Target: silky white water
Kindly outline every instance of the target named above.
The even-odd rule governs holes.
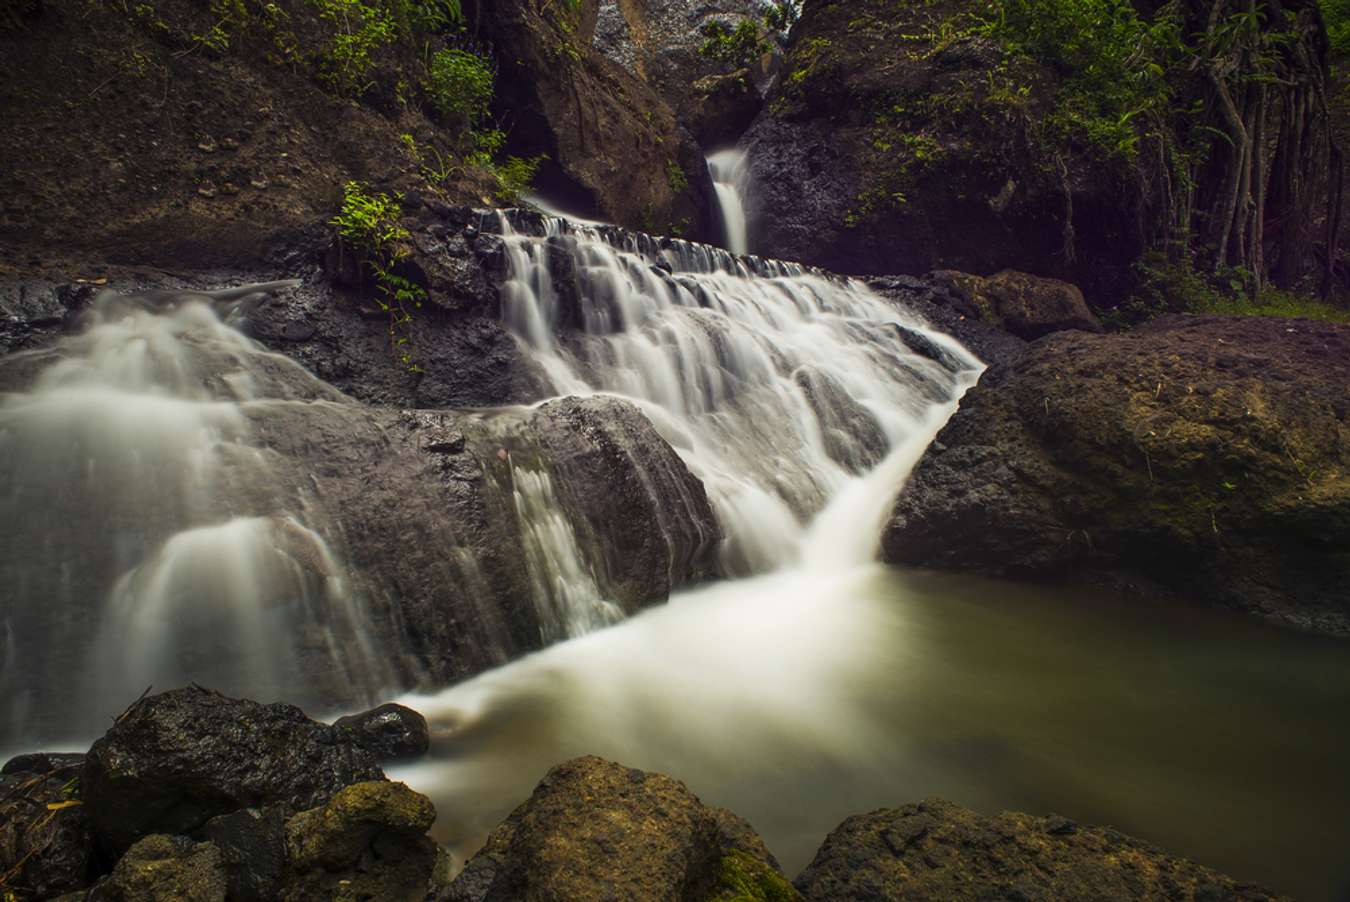
[[[747,178],[746,156],[744,151],[732,147],[709,156],[707,160],[721,214],[727,249],[736,254],[748,254],[748,234],[747,219],[742,194],[745,189]]]

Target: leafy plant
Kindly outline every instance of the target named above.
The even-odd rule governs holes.
[[[433,54],[429,62],[425,87],[432,106],[443,116],[461,116],[473,125],[486,118],[494,92],[494,73],[489,62],[482,57],[461,49],[442,49]]]
[[[540,156],[527,159],[511,156],[503,162],[492,167],[498,182],[497,198],[503,203],[514,204],[518,202],[520,195],[529,188],[544,157]]]
[[[765,27],[773,32],[784,33],[788,32],[800,18],[801,10],[800,0],[770,0],[765,7],[762,17]]]
[[[427,296],[425,289],[394,271],[396,264],[408,254],[402,243],[411,236],[399,220],[399,197],[370,191],[359,182],[349,181],[345,186],[342,206],[330,222],[336,229],[339,240],[357,252],[363,265],[373,274],[378,292],[376,301],[388,317],[388,331],[393,348],[399,359],[411,372],[423,372],[414,357],[411,332],[412,310],[420,307]]]
[[[752,19],[744,19],[734,27],[724,20],[715,19],[702,26],[700,32],[705,39],[698,52],[704,57],[734,68],[744,68],[754,63],[770,46],[761,33],[761,25]]]

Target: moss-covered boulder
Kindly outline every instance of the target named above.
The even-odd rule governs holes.
[[[225,902],[227,895],[227,880],[219,850],[209,842],[196,843],[186,837],[155,834],[143,838],[131,847],[115,866],[109,879],[101,884],[94,893],[94,899],[110,902]]]
[[[988,278],[943,269],[929,275],[932,280],[950,290],[958,298],[958,304],[972,315],[996,324],[1022,339],[1035,339],[1051,332],[1077,329],[1090,332],[1103,332],[1101,323],[1088,307],[1080,290],[1070,283],[1011,270],[1003,270]]]
[[[339,898],[387,900],[391,902],[420,902],[426,897],[441,854],[433,841],[425,834],[436,818],[431,801],[400,783],[373,781],[350,785],[334,795],[324,806],[294,815],[286,822],[287,876],[281,898],[287,900],[332,899]]]
[[[547,774],[530,798],[493,831],[486,844],[440,898],[444,902],[530,902],[561,899],[692,900],[788,902],[799,898],[779,873],[775,862],[749,827],[733,814],[703,805],[683,784],[664,775],[629,769],[593,756],[562,763]]]
[[[1035,817],[1015,812],[988,817],[937,798],[848,818],[833,832],[794,884],[810,902],[888,902],[1016,900],[1023,902],[1088,902],[1092,900],[1224,900],[1250,902],[1280,898],[1259,887],[1241,883],[1108,828],[1082,827],[1063,817]]]
[[[1304,320],[1172,316],[1127,334],[1054,333],[1033,343],[1019,356],[989,369],[942,432],[903,488],[883,537],[883,554],[891,562],[1018,576],[1110,571],[1139,573],[1184,595],[1331,632],[1350,632],[1350,402],[1350,327]]]

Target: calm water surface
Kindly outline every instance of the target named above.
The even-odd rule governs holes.
[[[870,566],[842,574],[799,571],[719,585],[681,596],[622,625],[565,643],[434,696],[405,699],[427,713],[437,733],[431,762],[400,774],[437,800],[439,837],[463,857],[530,791],[549,765],[588,753],[678,776],[706,802],[730,807],[754,825],[791,875],[807,864],[826,833],[848,815],[939,795],[983,811],[1059,812],[1085,823],[1111,825],[1232,875],[1310,900],[1350,899],[1350,644],[1278,629],[1238,614],[1168,607],[1082,589],[1052,589]]]

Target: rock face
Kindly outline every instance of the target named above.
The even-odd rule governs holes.
[[[150,833],[183,834],[203,827],[211,818],[243,808],[273,804],[297,811],[324,802],[345,785],[384,777],[374,756],[335,728],[310,720],[298,708],[282,704],[264,705],[193,687],[146,698],[128,709],[109,732],[92,746],[83,768],[81,786],[83,800],[102,846],[117,853]]]
[[[694,900],[768,899],[786,902],[799,898],[778,872],[775,863],[746,824],[728,812],[705,807],[684,785],[663,775],[632,770],[593,756],[562,763],[549,772],[530,798],[490,835],[487,843],[439,898],[443,902],[528,902],[569,899]]]
[[[1078,570],[1126,570],[1142,574],[1192,597],[1250,610],[1284,621],[1333,632],[1350,631],[1350,430],[1350,327],[1304,321],[1205,317],[1167,317],[1129,334],[1059,333],[1041,338],[1016,359],[994,366],[968,395],[906,484],[882,539],[887,561],[1013,575],[1045,575]]]
[[[573,8],[566,4],[539,5],[530,0],[502,0],[465,6],[479,31],[494,47],[499,66],[497,106],[512,123],[509,148],[522,156],[546,155],[535,184],[545,197],[580,216],[604,217],[626,227],[701,237],[713,236],[713,188],[697,144],[679,124],[671,107],[647,85],[591,46],[598,3],[590,0]]]
[[[209,842],[195,843],[186,837],[155,834],[144,838],[135,843],[118,862],[108,880],[99,886],[94,895],[96,900],[112,902],[225,902],[227,895],[227,880],[219,850]]]
[[[943,267],[984,274],[1010,267],[1073,281],[1097,305],[1123,291],[1122,274],[1143,248],[1134,211],[1136,193],[1121,167],[1071,147],[1062,151],[1063,169],[1046,165],[1045,154],[1035,148],[1028,126],[1045,115],[1054,96],[1055,76],[1051,71],[1018,72],[1018,82],[1031,86],[1030,94],[1013,102],[993,91],[1002,52],[982,37],[943,38],[954,16],[977,11],[968,1],[899,5],[882,0],[807,3],[779,79],[764,110],[746,136],[751,185],[747,203],[753,252],[853,274],[922,273]]]
[[[811,902],[891,902],[941,899],[962,902],[1012,898],[1032,902],[1084,902],[1089,900],[1218,899],[1253,902],[1280,898],[1259,887],[1242,884],[1186,860],[1173,858],[1138,840],[1106,828],[1081,827],[1062,817],[1037,818],[1016,812],[986,817],[937,798],[920,803],[851,817],[833,831],[795,885]]]

